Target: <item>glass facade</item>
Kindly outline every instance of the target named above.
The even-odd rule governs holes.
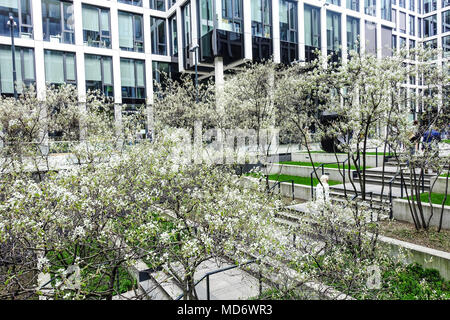
[[[31,0],[0,0],[0,35],[5,36],[10,36],[10,29],[7,24],[11,15],[18,26],[14,30],[14,36],[17,37],[32,39],[33,37],[33,25],[31,5]]]
[[[128,104],[141,104],[145,103],[145,62],[141,60],[129,59],[121,58],[120,61],[121,81],[122,101]]]
[[[442,13],[442,33],[449,32],[450,30],[450,10],[449,10]]]
[[[16,83],[16,88],[18,93],[22,93],[24,87],[35,83],[35,73],[34,54],[34,50],[30,48],[15,47]],[[0,93],[3,95],[13,95],[14,91],[13,80],[13,68],[11,46],[4,45],[0,45]]]
[[[52,0],[42,0],[42,16],[43,36],[44,40],[52,42],[72,44],[75,42],[74,35],[74,26],[73,5],[71,2]]]
[[[436,15],[432,15],[423,19],[424,26],[423,31],[424,33],[424,37],[428,37],[433,36],[437,34],[437,17]]]
[[[391,17],[392,11],[392,4],[391,0],[381,0],[381,18],[388,21],[392,21],[392,15]]]
[[[252,35],[257,37],[270,38],[272,33],[271,26],[271,1],[267,0],[251,0],[251,8],[252,30]]]
[[[312,61],[315,57],[315,51],[321,47],[321,31],[320,12],[320,8],[315,7],[304,4],[304,21],[305,43],[305,55],[306,61]]]
[[[428,13],[437,10],[437,0],[423,0],[424,2],[423,8],[424,12],[424,13]]]
[[[284,0],[280,0],[280,40],[293,43],[298,43],[297,36],[298,32],[297,23],[298,20],[297,15],[297,3],[295,2]]]
[[[107,56],[99,56],[95,55],[85,54],[85,71],[86,87],[87,91],[92,90],[98,90],[106,96],[111,97],[114,95],[113,82],[113,69],[112,58]]]
[[[359,0],[346,0],[346,8],[349,9],[356,11],[358,11],[358,13],[360,9]]]
[[[141,15],[133,14],[126,12],[120,11],[118,12],[119,34],[119,45],[121,50],[140,52],[144,52],[143,24],[143,19]]]
[[[83,16],[82,15],[83,23],[83,35],[84,43],[89,46],[108,48],[112,47],[111,46],[110,16],[109,9],[102,8],[83,4],[82,10]]]
[[[327,36],[327,54],[331,54],[334,56],[340,55],[341,45],[342,45],[341,40],[341,15],[335,12],[327,10],[326,16]],[[335,56],[333,59],[337,59]]]
[[[45,78],[47,84],[57,85],[67,83],[76,85],[76,62],[75,53],[59,51],[49,50],[45,50],[44,54],[45,70]]]
[[[354,50],[359,52],[359,47],[360,25],[360,20],[357,18],[349,16],[347,16],[347,49],[350,53],[350,50]]]
[[[376,16],[376,0],[364,0],[365,7],[364,8],[364,13],[368,15],[375,16]]]
[[[162,55],[166,55],[167,53],[166,34],[166,20],[161,18],[151,17],[151,29],[152,49],[152,53],[155,54]]]

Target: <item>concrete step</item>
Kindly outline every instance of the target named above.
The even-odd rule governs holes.
[[[404,181],[404,183],[401,182],[401,179],[396,179],[392,182],[384,180],[385,181],[374,179],[367,179],[366,177],[366,185],[385,185],[385,187],[389,187],[391,183],[393,187],[397,187],[399,188],[403,186],[404,187],[405,182],[408,186],[409,183],[409,179],[408,181]],[[430,189],[431,183],[428,181],[424,181],[423,186],[425,190],[426,191]],[[355,179],[354,181],[355,183],[359,183],[360,179]],[[422,187],[422,183],[419,183],[420,187]]]
[[[155,282],[164,292],[167,296],[165,297],[170,300],[174,300],[180,295],[183,293],[182,289],[178,286],[177,282],[172,275],[170,275],[163,270],[152,273],[151,276],[152,278]]]

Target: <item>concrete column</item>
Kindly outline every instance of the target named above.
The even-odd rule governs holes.
[[[341,15],[341,47],[342,47],[341,51],[342,57],[342,61],[345,63],[347,60],[348,49],[347,46],[347,31],[346,33],[347,25],[347,16],[345,12],[344,11]]]
[[[298,2],[298,21],[297,23],[298,27],[298,31],[299,51],[299,59],[301,60],[305,60],[305,39],[304,24],[305,26],[304,19],[304,1],[300,0]]]
[[[275,63],[280,63],[281,55],[280,50],[280,19],[279,4],[279,0],[274,0],[276,1],[272,1],[272,26],[273,34],[272,38],[273,44],[273,59]]]
[[[221,57],[216,57],[214,61],[215,73],[216,96],[216,110],[220,113],[224,112],[223,107],[221,100],[223,91],[224,83],[224,77],[223,58]]]
[[[178,54],[178,66],[179,72],[184,72],[183,53],[183,31],[182,14],[181,7],[177,7],[176,9],[177,29],[177,34]]]
[[[362,17],[360,20],[360,52],[362,53],[364,52],[366,47],[365,26],[365,21]]]
[[[327,54],[327,30],[326,11],[327,6],[322,6],[320,12],[321,34],[321,51],[322,55],[326,56]]]
[[[253,59],[252,50],[252,39],[251,18],[251,2],[249,1],[243,1],[243,7],[244,27],[243,31],[244,33],[244,55],[245,59],[251,60]]]

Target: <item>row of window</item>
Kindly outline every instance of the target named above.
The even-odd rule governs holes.
[[[417,30],[416,27],[416,20],[415,16],[410,15],[408,16],[409,32],[410,35],[415,36],[422,37],[428,37],[436,35],[438,33],[437,18],[437,14],[422,18],[417,18]],[[407,13],[399,11],[398,16],[398,32],[406,34],[407,32]],[[442,12],[442,21],[441,32],[444,33],[450,31],[450,10]],[[396,11],[397,10],[393,9],[392,18],[393,16],[393,22],[396,22]]]
[[[134,59],[121,58],[120,63],[121,85],[123,103],[144,103],[146,95],[145,88],[145,61]],[[114,96],[113,75],[113,63],[111,57],[85,54],[84,59],[84,63],[86,86],[86,90],[99,90],[107,96]],[[63,83],[77,84],[76,69],[76,53],[50,50],[44,50],[45,78],[47,84],[59,85]],[[17,88],[18,92],[22,92],[23,87],[35,83],[35,73],[34,50],[30,48],[17,47],[16,52]],[[12,95],[14,91],[13,84],[12,55],[10,46],[0,45],[0,94]],[[171,70],[169,63],[153,61],[152,64],[154,81],[161,82],[161,73],[169,74]]]

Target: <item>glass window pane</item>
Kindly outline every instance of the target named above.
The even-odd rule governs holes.
[[[87,81],[101,81],[101,69],[100,56],[86,55],[85,58],[85,76]]]
[[[120,67],[121,73],[121,86],[124,87],[135,87],[135,76],[134,65],[133,60],[129,59],[121,59],[121,63]]]
[[[95,31],[99,32],[99,24],[98,9],[93,7],[84,6],[83,9],[83,28],[84,30]]]
[[[133,48],[133,30],[132,15],[127,13],[119,12],[119,41],[120,47],[129,48]]]
[[[111,85],[113,84],[112,77],[112,58],[108,57],[103,57],[103,71],[104,77],[103,81],[105,84],[109,84]]]
[[[57,51],[45,50],[45,75],[47,83],[52,83],[56,84],[60,83],[64,83],[64,64],[63,53]]]

